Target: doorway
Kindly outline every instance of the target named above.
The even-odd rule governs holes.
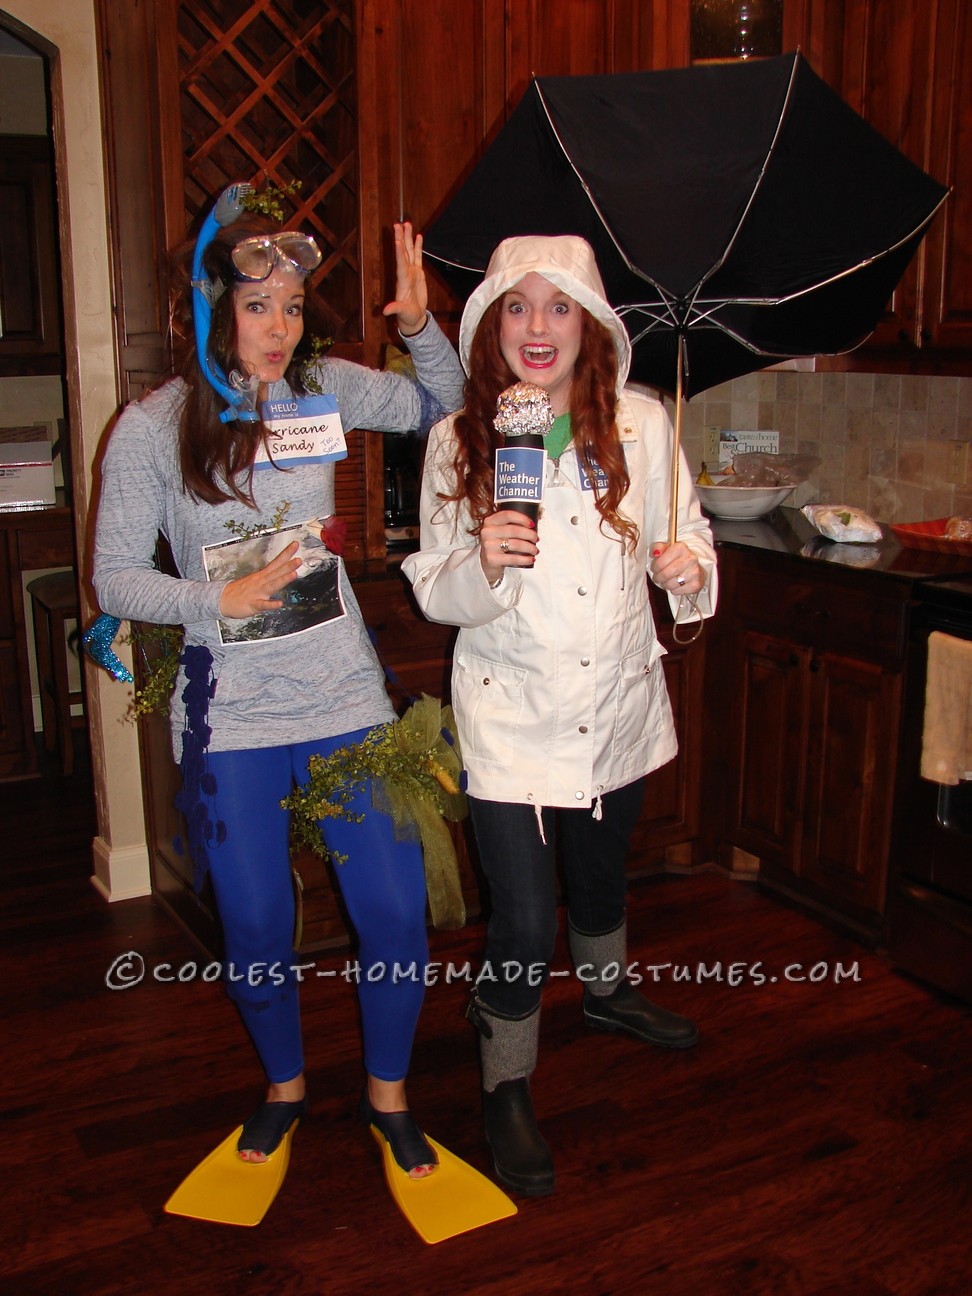
[[[0,188],[8,225],[0,255],[0,437],[7,462],[26,461],[33,467],[21,471],[26,492],[20,501],[18,472],[8,473],[1,505],[7,515],[37,502],[40,477],[46,490],[48,472],[56,491],[58,544],[44,547],[4,569],[11,617],[7,680],[11,695],[10,716],[17,710],[17,739],[26,752],[6,752],[10,771],[33,767],[34,734],[41,729],[40,695],[27,583],[38,576],[59,570],[74,570],[70,454],[66,398],[66,376],[49,65],[46,55],[0,21]],[[69,622],[68,668],[71,691],[82,689],[82,671],[76,647],[76,623]]]

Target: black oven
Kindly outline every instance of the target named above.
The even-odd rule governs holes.
[[[889,881],[886,936],[888,951],[894,965],[968,1002],[972,1002],[972,780],[964,780],[953,786],[934,783],[920,777],[920,768],[928,639],[933,630],[972,641],[972,575],[930,581],[919,587],[918,602],[912,617],[895,807],[895,825]]]

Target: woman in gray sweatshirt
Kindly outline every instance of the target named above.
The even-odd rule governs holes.
[[[420,239],[407,224],[395,226],[396,299],[388,305],[414,361],[417,381],[336,359],[308,360],[304,323],[306,276],[322,259],[313,239],[239,210],[227,216],[218,204],[201,232],[183,300],[194,308],[181,373],[123,412],[107,443],[96,535],[94,583],[103,612],[118,618],[184,626],[184,647],[171,710],[175,754],[184,774],[180,805],[186,816],[197,875],[212,878],[226,944],[225,980],[267,1073],[267,1098],[247,1122],[237,1148],[242,1161],[265,1161],[306,1109],[304,1067],[293,944],[294,910],[289,853],[289,816],[279,802],[308,778],[309,755],[327,755],[394,717],[379,666],[334,542],[334,461],[343,456],[343,429],[422,430],[461,404],[463,374],[453,349],[428,312]],[[320,825],[360,944],[360,998],[367,1078],[361,1114],[386,1136],[401,1167],[416,1178],[432,1172],[436,1155],[407,1111],[405,1076],[422,997],[427,951],[423,863],[419,844],[395,841],[391,820],[373,808],[367,787],[346,808],[363,819],[329,818]],[[164,575],[153,563],[158,532],[168,540],[180,576]],[[419,969],[413,978],[392,978],[395,965]]]

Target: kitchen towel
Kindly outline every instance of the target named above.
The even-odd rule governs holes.
[[[961,639],[936,631],[929,635],[921,773],[922,777],[938,783],[953,785],[964,779],[972,779],[972,640]]]

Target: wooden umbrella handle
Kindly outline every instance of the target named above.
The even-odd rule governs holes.
[[[675,402],[675,416],[672,446],[671,483],[668,536],[668,545],[675,544],[677,529],[682,411],[683,401],[683,381],[684,337],[680,332],[678,338],[676,389]],[[673,635],[676,642],[683,644],[694,642],[702,632],[703,620],[694,595],[679,595],[679,603],[674,620]],[[692,633],[685,637],[680,637],[678,614],[686,598],[698,618],[694,624]]]
[[[684,336],[679,332],[677,344],[677,367],[674,430],[672,446],[670,504],[669,514],[668,545],[674,544],[676,538],[679,484],[681,430],[683,395]]]

